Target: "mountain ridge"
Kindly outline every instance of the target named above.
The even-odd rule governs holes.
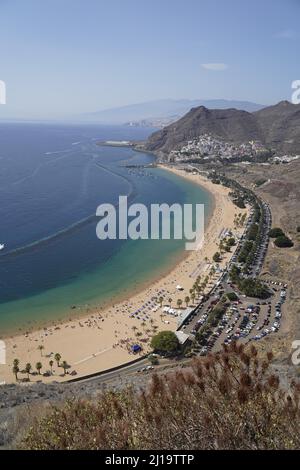
[[[274,151],[281,153],[291,153],[300,152],[300,105],[295,105],[286,101],[282,101],[277,104],[262,109],[252,113],[234,108],[224,109],[209,109],[203,106],[193,108],[185,115],[177,121],[151,135],[145,145],[145,149],[151,151],[155,152],[159,155],[166,156],[171,150],[175,150],[179,148],[188,141],[205,134],[210,134],[224,139],[229,142],[238,143],[243,143],[252,140],[256,140]]]

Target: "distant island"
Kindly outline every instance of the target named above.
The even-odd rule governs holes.
[[[245,101],[217,99],[206,100],[200,99],[161,99],[140,103],[132,104],[120,107],[112,108],[84,114],[80,116],[80,120],[110,124],[126,125],[138,127],[162,127],[176,121],[186,114],[192,108],[204,106],[210,109],[224,109],[233,108],[250,112],[257,111],[265,107],[264,105]]]

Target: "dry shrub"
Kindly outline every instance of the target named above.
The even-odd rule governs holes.
[[[178,370],[167,375],[154,375],[150,386],[141,391],[131,388],[118,392],[104,392],[96,402],[81,401],[75,400],[69,401],[61,408],[55,408],[43,418],[36,421],[27,434],[22,444],[22,448],[33,449],[203,449],[294,449],[300,447],[299,413],[299,399],[300,389],[298,384],[292,382],[288,390],[282,390],[279,378],[270,372],[271,353],[263,362],[258,359],[255,346],[245,350],[243,346],[234,344],[220,353],[203,358],[194,359],[189,368]]]

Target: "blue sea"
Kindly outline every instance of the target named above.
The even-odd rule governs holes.
[[[110,240],[100,241],[96,236],[96,209],[103,201],[117,206],[119,195],[128,195],[129,201],[140,202],[148,206],[152,203],[176,203],[195,202],[204,203],[208,216],[212,201],[209,193],[197,186],[164,170],[155,168],[131,168],[130,165],[144,165],[155,161],[152,155],[135,151],[129,147],[111,147],[98,145],[97,142],[107,140],[144,140],[154,129],[92,125],[69,125],[42,123],[0,123],[0,243],[5,243],[5,249],[0,252],[0,335],[71,316],[83,312],[90,307],[117,300],[161,275],[177,262],[184,250],[184,241],[172,240]]]

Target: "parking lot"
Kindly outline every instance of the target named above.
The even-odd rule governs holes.
[[[216,327],[208,330],[206,334],[202,335],[199,345],[194,350],[202,355],[222,349],[222,344],[229,344],[233,341],[239,341],[246,344],[251,341],[257,341],[271,334],[275,334],[280,329],[282,315],[284,315],[284,303],[286,299],[287,291],[287,285],[276,281],[270,281],[269,288],[272,293],[269,299],[265,300],[260,300],[246,297],[234,290],[230,284],[223,284],[220,288],[216,290],[214,297],[210,298],[202,307],[191,316],[185,328],[185,333],[191,333],[194,337],[204,324],[205,325],[210,312],[221,298],[229,292],[234,292],[237,296],[237,300],[231,302],[227,301],[227,309]]]
[[[247,343],[250,341],[257,341],[270,334],[275,333],[279,330],[284,309],[283,305],[286,298],[287,285],[271,284],[270,288],[273,294],[270,299],[262,301],[255,299],[240,297],[238,301],[232,302],[222,320],[216,330],[213,334],[216,340],[213,345],[217,351],[221,347],[222,343],[229,344],[234,340],[238,340],[243,343]]]
[[[259,199],[252,209],[246,224],[244,234],[240,239],[235,251],[223,274],[221,279],[212,289],[207,299],[198,306],[182,327],[184,331],[196,339],[193,350],[197,354],[204,355],[211,351],[221,350],[223,344],[229,344],[233,341],[239,341],[243,343],[255,342],[271,334],[276,334],[280,328],[287,292],[287,285],[279,281],[264,281],[270,292],[269,298],[265,300],[249,297],[242,294],[235,285],[231,284],[229,277],[230,270],[234,266],[242,270],[244,278],[256,278],[261,272],[269,244],[269,234],[272,224],[272,217],[269,205]],[[240,255],[246,241],[250,239],[249,234],[255,223],[258,227],[250,258],[246,263],[240,260]],[[225,297],[227,298],[226,307],[220,318],[212,325],[208,323],[209,317],[214,308]],[[229,301],[227,294],[234,296],[236,300]]]

